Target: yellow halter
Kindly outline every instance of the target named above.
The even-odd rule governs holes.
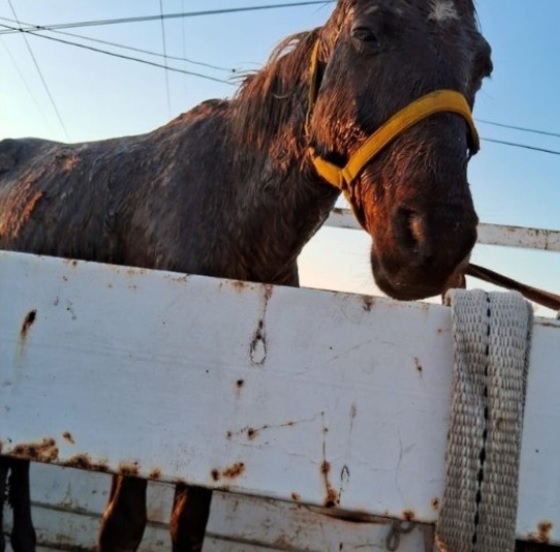
[[[346,165],[342,168],[320,157],[313,148],[309,148],[311,159],[319,175],[332,185],[344,191],[348,190],[351,184],[367,164],[371,160],[393,140],[402,133],[420,121],[437,113],[446,112],[454,113],[463,117],[468,124],[470,130],[472,154],[480,149],[479,138],[468,103],[464,96],[458,92],[451,90],[437,90],[416,100],[398,112],[372,134],[349,159]],[[311,61],[311,74],[308,101],[308,124],[318,93],[319,86],[318,71],[318,65],[319,40],[314,45]]]

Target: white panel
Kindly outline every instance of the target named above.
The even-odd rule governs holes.
[[[8,253],[0,254],[0,397],[4,409],[0,433],[4,453],[37,454],[42,460],[83,465],[86,454],[90,463],[116,472],[125,470],[170,481],[183,479],[200,485],[320,505],[334,500],[344,508],[379,515],[433,522],[438,515],[434,504],[441,495],[451,378],[450,313],[445,307],[337,293],[269,287],[190,276]],[[539,524],[560,519],[560,474],[556,461],[560,448],[560,368],[560,323],[540,319],[535,326],[522,457],[518,532],[522,537],[538,532]],[[547,532],[550,539],[560,540],[558,523]],[[20,446],[35,443],[35,450]]]

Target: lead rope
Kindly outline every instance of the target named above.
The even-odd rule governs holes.
[[[451,290],[446,297],[452,308],[454,361],[453,392],[446,456],[446,479],[440,515],[436,527],[436,544],[441,552],[513,552],[515,544],[515,528],[517,508],[518,475],[532,318],[532,309],[519,293],[489,293],[479,290]]]
[[[558,312],[560,320],[560,296],[555,294],[535,287],[529,286],[486,268],[470,263],[467,268],[465,274],[502,287],[522,293],[527,299]]]

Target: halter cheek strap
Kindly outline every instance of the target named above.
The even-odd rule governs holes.
[[[464,118],[468,125],[470,133],[471,153],[475,153],[480,149],[479,137],[472,116],[468,102],[461,93],[446,89],[432,92],[414,101],[398,112],[372,134],[350,158],[343,168],[320,157],[313,148],[308,148],[313,163],[319,175],[332,185],[340,189],[346,193],[355,179],[368,163],[375,157],[391,142],[401,134],[422,120],[438,113],[454,113]],[[310,118],[317,97],[320,84],[318,76],[318,58],[319,42],[317,41],[313,50],[311,62],[311,72],[308,102],[307,128],[309,126]]]

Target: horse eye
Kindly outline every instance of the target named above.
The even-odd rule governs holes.
[[[370,45],[374,45],[378,43],[378,39],[376,35],[370,28],[361,26],[360,27],[356,27],[352,29],[352,36],[362,42],[367,43]]]

